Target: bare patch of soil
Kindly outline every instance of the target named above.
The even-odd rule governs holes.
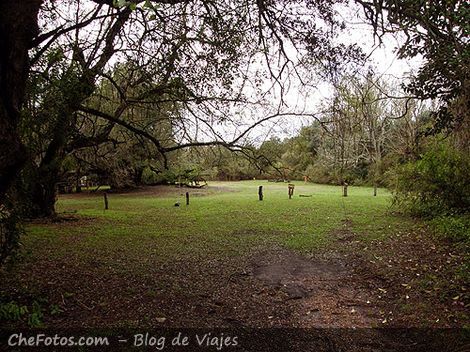
[[[356,282],[349,263],[342,258],[335,257],[328,258],[306,257],[287,250],[282,250],[259,257],[253,265],[253,276],[261,281],[266,285],[280,291],[285,294],[285,300],[298,300],[296,316],[298,326],[305,327],[369,327],[374,325],[379,317],[374,306],[367,303],[367,291]]]
[[[253,266],[253,276],[258,279],[269,285],[286,290],[288,294],[291,291],[295,292],[300,291],[305,293],[300,297],[288,297],[291,298],[300,298],[307,297],[312,290],[310,287],[307,287],[306,282],[311,279],[321,281],[336,275],[340,275],[344,268],[336,264],[324,262],[318,260],[306,258],[300,255],[286,250],[282,250],[275,253],[271,253],[263,257],[259,257],[257,261]]]

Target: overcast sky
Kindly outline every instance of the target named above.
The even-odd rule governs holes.
[[[397,36],[387,35],[382,38],[382,44],[380,45],[373,35],[372,27],[361,19],[362,13],[353,9],[349,8],[340,11],[349,28],[340,36],[340,41],[346,43],[355,43],[359,45],[367,56],[369,56],[368,63],[376,74],[385,80],[389,80],[400,83],[408,81],[409,75],[417,70],[423,61],[418,57],[412,60],[404,60],[397,57],[396,50],[400,43],[403,39]],[[312,123],[314,119],[294,117],[289,119],[278,120],[274,123],[268,123],[269,127],[264,129],[260,129],[257,136],[252,135],[259,143],[273,135],[276,135],[282,138],[295,135],[301,127]],[[305,104],[306,110],[314,112],[318,110],[319,105],[331,96],[332,91],[327,84],[320,83],[317,88],[312,90],[307,103],[297,93],[295,89],[291,90],[288,95],[287,103],[293,108],[297,105]]]
[[[382,46],[378,46],[374,39],[371,26],[362,19],[362,10],[358,7],[340,7],[339,14],[346,23],[346,31],[339,36],[338,40],[343,43],[348,44],[356,43],[361,47],[366,55],[370,55],[368,64],[373,68],[374,72],[385,80],[391,80],[400,82],[404,81],[411,71],[416,71],[420,64],[420,60],[408,61],[397,59],[395,52],[400,40],[389,35],[384,37]],[[289,91],[285,97],[286,106],[283,111],[290,111],[312,113],[319,111],[319,106],[325,102],[332,94],[331,86],[327,83],[310,76],[311,70],[306,73],[305,79],[312,85],[308,91],[300,88],[300,82],[291,82]],[[295,135],[301,127],[313,123],[313,118],[290,117],[282,119],[275,119],[251,131],[249,136],[251,141],[258,143],[275,135],[282,137],[287,137]],[[213,126],[218,132],[229,140],[236,136],[253,122],[269,115],[269,111],[262,111],[258,108],[251,111],[231,111],[242,116],[240,126],[223,124],[219,126]],[[194,137],[198,139],[209,140],[214,137],[210,132],[206,137],[203,133]],[[274,94],[269,98],[274,107],[279,104],[279,97]],[[117,55],[109,61],[111,65],[120,60]],[[273,82],[266,82],[266,86],[270,87]],[[296,51],[291,56],[296,57]],[[195,131],[200,130],[196,127]]]

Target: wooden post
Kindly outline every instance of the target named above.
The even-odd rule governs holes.
[[[289,199],[291,199],[294,193],[294,189],[295,185],[291,184],[289,184],[288,187],[288,191]]]
[[[104,199],[105,210],[108,210],[109,208],[108,204],[108,200],[107,193],[105,192],[103,193]]]
[[[374,184],[374,196],[377,196],[377,186],[378,185]]]
[[[186,205],[189,205],[189,192],[186,192]]]
[[[259,186],[258,193],[260,202],[261,201],[263,200],[263,186]]]
[[[347,192],[348,188],[348,184],[346,181],[343,185],[343,196],[346,197],[348,196]]]

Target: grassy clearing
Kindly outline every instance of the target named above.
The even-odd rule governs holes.
[[[391,215],[388,210],[390,194],[381,188],[377,197],[373,197],[371,187],[350,187],[348,198],[341,197],[341,187],[311,184],[297,183],[293,199],[289,200],[287,194],[287,185],[262,181],[231,182],[216,182],[209,184],[209,195],[191,197],[191,203],[188,207],[184,205],[184,189],[161,195],[110,194],[110,210],[104,211],[102,198],[97,195],[86,195],[79,197],[63,197],[58,201],[58,212],[75,212],[86,220],[78,224],[33,225],[28,228],[27,242],[56,241],[66,242],[55,255],[70,255],[67,242],[73,242],[74,253],[100,252],[104,257],[108,253],[125,251],[128,256],[144,256],[150,253],[162,257],[183,256],[188,254],[192,256],[223,255],[235,255],[251,247],[267,243],[276,243],[289,248],[308,252],[316,250],[331,243],[331,233],[347,220],[351,229],[364,241],[381,238],[410,225],[405,219]],[[257,198],[257,187],[263,184],[265,197],[261,203]],[[181,207],[173,207],[178,200]],[[313,196],[303,198],[300,194]]]
[[[294,197],[288,200],[287,184],[262,181],[245,181],[241,182],[212,182],[204,192],[189,190],[192,194],[190,207],[185,205],[184,194],[188,189],[169,188],[160,193],[129,193],[109,195],[110,210],[104,211],[102,195],[94,193],[60,197],[57,206],[57,212],[78,215],[79,221],[74,221],[46,224],[29,224],[23,240],[23,259],[33,263],[43,259],[68,261],[78,266],[99,261],[99,267],[111,267],[117,272],[130,274],[147,262],[163,262],[173,259],[200,259],[242,255],[254,247],[264,247],[281,246],[303,252],[312,252],[328,246],[334,246],[334,232],[342,228],[347,220],[348,231],[353,231],[359,240],[368,241],[381,238],[410,227],[411,221],[392,215],[389,211],[390,193],[383,189],[379,189],[378,196],[373,198],[373,188],[361,187],[350,187],[348,198],[341,197],[341,187],[294,182],[296,186]],[[264,201],[260,202],[257,194],[259,184],[264,187]],[[182,204],[179,208],[173,205],[178,201]],[[299,197],[300,193],[312,197]]]
[[[329,284],[324,285],[309,274],[298,280],[324,301],[314,303],[328,307],[317,323],[344,321],[354,325],[350,311],[341,308],[341,300],[363,296],[375,303],[367,316],[372,323],[386,319],[380,313],[393,311],[407,324],[411,318],[417,321],[441,321],[444,326],[459,323],[465,291],[460,281],[448,280],[448,272],[459,268],[460,254],[446,247],[441,250],[431,240],[426,228],[406,217],[394,215],[389,208],[391,194],[382,188],[374,198],[372,187],[350,187],[346,198],[341,196],[341,187],[296,182],[294,198],[288,199],[287,184],[262,181],[214,182],[205,190],[180,189],[173,187],[151,187],[129,193],[109,194],[110,209],[105,211],[102,195],[95,193],[61,196],[57,206],[58,213],[64,214],[64,221],[27,224],[20,258],[3,277],[6,284],[0,291],[0,311],[3,306],[8,318],[27,307],[29,314],[48,324],[76,326],[77,322],[89,326],[130,326],[153,325],[158,317],[167,317],[184,325],[188,318],[183,312],[204,305],[203,311],[192,314],[189,319],[200,324],[201,318],[209,325],[224,324],[225,318],[231,316],[251,324],[275,323],[281,325],[310,323],[290,315],[292,310],[303,312],[303,301],[284,301],[284,291],[266,287],[253,276],[253,264],[274,263],[281,260],[294,267],[300,263],[306,266],[330,266],[324,274]],[[425,295],[431,302],[428,309],[401,314],[399,306],[416,305]],[[336,270],[339,261],[348,265],[349,275],[342,276]],[[442,321],[442,312],[450,307],[457,311]],[[264,189],[264,201],[258,201],[258,188],[261,184]],[[184,194],[188,190],[191,194],[191,204],[186,207]],[[276,323],[265,317],[279,314]],[[416,287],[420,293],[412,294],[409,287]],[[446,308],[434,309],[441,302]],[[221,309],[214,314],[213,304]],[[343,291],[343,297],[333,293]],[[456,282],[449,288],[447,282]]]

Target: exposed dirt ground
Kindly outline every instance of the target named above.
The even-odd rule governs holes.
[[[458,327],[465,323],[457,317],[467,309],[458,300],[440,300],[438,292],[414,286],[423,268],[429,267],[435,273],[445,275],[443,265],[448,263],[449,253],[435,249],[423,238],[416,234],[410,234],[404,238],[375,245],[359,254],[356,250],[359,245],[351,236],[338,242],[337,247],[311,256],[305,256],[283,248],[254,248],[247,256],[201,261],[180,260],[144,268],[145,274],[115,275],[111,269],[101,268],[99,259],[86,265],[70,262],[56,262],[34,266],[7,283],[14,293],[16,287],[28,287],[33,276],[38,291],[60,305],[64,311],[55,317],[48,317],[45,322],[48,327],[142,327],[245,328],[284,327],[308,328],[414,327]],[[382,331],[363,330],[360,348],[365,351],[376,351],[388,346],[390,351],[403,350],[410,342],[405,339],[400,342]],[[338,330],[330,330],[330,339],[338,351],[351,349],[351,343],[358,343],[357,336],[344,340],[350,329],[342,333],[338,341]],[[378,247],[382,256],[380,260],[370,260],[369,253],[376,257]],[[306,344],[301,342],[297,350],[304,350]],[[63,292],[75,292],[65,296]],[[345,235],[343,230],[337,236]]]
[[[422,326],[449,327],[463,325],[462,316],[466,309],[464,297],[449,299],[443,287],[428,287],[422,277],[431,272],[436,279],[454,280],[447,276],[463,257],[457,252],[451,253],[449,247],[438,246],[418,233],[412,233],[364,248],[362,243],[354,240],[353,233],[345,237],[346,230],[333,234],[339,238],[332,248],[307,256],[282,248],[255,248],[247,255],[219,259],[193,260],[186,258],[163,263],[157,261],[144,264],[141,273],[115,274],[111,268],[102,267],[99,258],[84,263],[71,260],[37,263],[26,268],[13,277],[3,275],[2,281],[11,288],[10,292],[33,285],[38,292],[63,306],[64,312],[56,317],[48,317],[47,326],[92,326],[127,325],[134,326],[159,324],[164,319],[166,325],[191,327],[239,325],[257,327],[359,327],[392,326],[399,327]],[[465,294],[466,287],[455,287]],[[74,292],[69,297],[63,292]]]

